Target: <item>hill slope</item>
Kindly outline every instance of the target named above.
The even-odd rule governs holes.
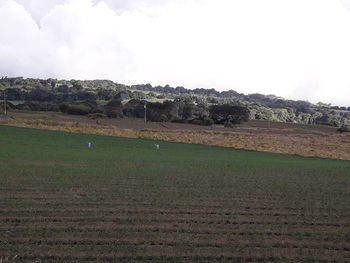
[[[165,100],[177,100],[182,103],[197,106],[193,113],[206,116],[206,110],[210,105],[219,104],[244,105],[250,109],[250,120],[263,120],[309,124],[325,124],[339,127],[345,125],[350,125],[350,105],[340,107],[322,103],[314,104],[304,101],[299,101],[287,100],[273,95],[251,94],[247,95],[238,93],[232,90],[229,91],[219,92],[213,89],[199,89],[191,90],[180,87],[160,86],[154,87],[149,84],[128,86],[107,80],[99,80],[87,81],[46,79],[1,78],[0,83],[0,91],[6,90],[8,100],[19,101],[55,102],[56,104],[49,103],[39,106],[28,105],[22,108],[34,110],[59,110],[57,102],[68,101],[81,101],[83,100],[104,102],[114,99],[119,99],[125,103],[133,99],[142,100],[163,102]],[[1,99],[4,92],[0,92]]]

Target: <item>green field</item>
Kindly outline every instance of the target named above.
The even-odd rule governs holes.
[[[160,142],[160,151],[154,148],[155,141],[49,131],[0,126],[0,261],[7,262],[220,262],[350,262],[350,162],[235,150],[224,148],[164,142]],[[92,148],[83,147],[86,141],[92,141]]]

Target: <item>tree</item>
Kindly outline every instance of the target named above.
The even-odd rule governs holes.
[[[144,110],[145,101],[138,100],[134,99],[133,99],[124,105],[123,109],[123,113],[126,117],[143,118],[144,118],[144,116],[145,108]]]
[[[106,100],[106,101],[110,100],[116,95],[116,91],[111,89],[105,89],[99,88],[97,92],[98,99],[101,100]]]
[[[98,98],[96,93],[91,92],[83,90],[84,91],[79,91],[77,94],[78,101],[79,100],[92,101],[96,101],[97,97]]]
[[[133,96],[133,95],[131,91],[125,90],[127,91],[122,91],[118,93],[114,96],[114,99],[122,101],[125,100],[129,100],[134,97]]]
[[[6,98],[9,100],[25,100],[26,92],[19,88],[7,88],[7,89],[3,91],[0,95],[1,99],[3,97],[3,93],[6,92]]]
[[[210,112],[210,116],[214,121],[217,124],[224,124],[228,125],[229,123],[234,124],[238,124],[242,122],[250,120],[249,119],[249,111],[247,107],[242,106],[238,106],[226,104],[222,104],[224,105],[214,105],[210,106],[209,110]]]
[[[192,104],[188,104],[184,105],[182,109],[182,113],[181,116],[183,120],[188,120],[192,118],[193,117],[194,109],[194,105]]]
[[[64,84],[57,87],[57,89],[58,92],[66,93],[69,92],[69,88],[68,85]]]
[[[171,121],[176,118],[178,118],[178,112],[176,103],[175,103],[171,101],[165,101],[162,103],[157,102],[153,103],[147,103],[147,119],[151,121]]]
[[[37,101],[50,101],[54,100],[55,96],[52,92],[43,88],[36,87],[36,88],[30,91],[27,96],[26,100]]]
[[[108,117],[117,118],[122,118],[123,116],[123,106],[120,100],[115,99],[113,100],[112,100],[108,103],[107,104],[104,108],[105,108],[105,112]]]

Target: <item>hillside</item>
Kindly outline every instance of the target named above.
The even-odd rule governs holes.
[[[3,99],[5,89],[7,100],[13,103],[8,104],[8,109],[14,109],[48,111],[60,111],[60,103],[65,102],[76,104],[83,102],[95,102],[97,106],[105,105],[112,100],[120,100],[125,107],[115,114],[117,118],[120,114],[129,117],[142,117],[142,102],[135,105],[135,101],[141,102],[146,101],[152,103],[162,103],[168,101],[175,103],[163,112],[155,120],[159,121],[196,122],[200,124],[211,124],[204,118],[209,117],[209,106],[214,105],[221,105],[225,104],[246,107],[249,111],[249,120],[263,120],[307,124],[321,124],[339,127],[350,124],[350,106],[334,106],[323,103],[313,104],[309,102],[288,100],[272,95],[253,94],[245,95],[232,90],[219,92],[214,89],[198,89],[190,90],[183,87],[158,86],[154,87],[149,84],[128,86],[108,80],[96,80],[88,81],[72,80],[40,79],[8,78],[0,79],[0,95]],[[105,110],[95,108],[88,113],[94,112],[106,114]],[[91,103],[83,107],[94,108]],[[128,107],[132,108],[132,112],[128,111]],[[4,108],[2,102],[0,108]]]

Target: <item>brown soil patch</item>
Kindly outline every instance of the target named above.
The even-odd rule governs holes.
[[[6,116],[0,116],[0,124],[6,125],[82,133],[86,133],[136,138],[146,138],[167,141],[171,141],[229,147],[240,149],[289,154],[294,154],[303,156],[350,160],[350,134],[343,134],[337,133],[336,129],[332,127],[256,121],[251,121],[233,128],[225,128],[221,126],[208,127],[188,124],[166,123],[146,123],[141,119],[133,119],[129,118],[119,119],[103,119],[96,122],[85,117],[77,116],[65,115],[58,113],[43,113],[33,112],[25,113],[16,113],[10,117]]]

